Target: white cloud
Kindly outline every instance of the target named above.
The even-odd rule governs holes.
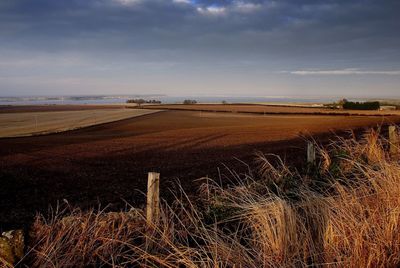
[[[304,70],[288,71],[284,71],[280,73],[287,73],[297,75],[400,75],[400,70],[394,70],[386,71],[388,70],[383,71],[377,70],[361,70],[353,68],[346,68],[348,69],[327,70]]]
[[[143,0],[113,0],[116,2],[122,5],[126,5],[127,6],[136,4],[142,1]]]
[[[224,15],[228,13],[234,12],[247,13],[253,12],[258,10],[263,6],[260,4],[248,3],[241,1],[234,1],[231,5],[225,6],[214,6],[200,7],[202,6],[197,7],[197,11],[202,14],[205,15]],[[175,2],[187,2],[191,3],[187,0],[172,0]]]
[[[220,15],[225,14],[226,9],[225,7],[209,6],[204,8],[202,7],[198,7],[197,10],[199,13],[209,15]]]
[[[190,0],[173,0],[173,3],[184,4],[190,4],[191,3]]]
[[[242,1],[235,1],[233,5],[233,10],[240,12],[245,12],[245,13],[249,12],[253,12],[260,9],[262,6],[263,5],[251,3],[247,3]]]

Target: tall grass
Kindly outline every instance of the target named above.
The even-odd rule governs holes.
[[[325,150],[320,150],[321,161],[318,167],[308,167],[301,171],[292,170],[283,164],[271,165],[268,156],[259,155],[259,169],[254,174],[238,181],[236,186],[225,189],[212,182],[202,185],[197,198],[189,197],[181,190],[174,204],[162,206],[160,219],[158,226],[146,226],[143,211],[133,209],[127,212],[113,213],[74,210],[57,213],[48,221],[42,216],[37,217],[31,232],[31,253],[27,257],[32,267],[72,267],[93,266],[130,267],[134,266],[147,267],[365,267],[398,267],[400,263],[400,167],[397,161],[390,159],[384,149],[388,142],[380,139],[377,132],[371,131],[361,140],[338,140]]]

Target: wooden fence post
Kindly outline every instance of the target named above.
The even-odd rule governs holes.
[[[147,199],[146,212],[146,218],[148,225],[155,225],[158,223],[160,210],[159,205],[159,188],[160,174],[155,172],[149,172],[148,175]]]
[[[309,141],[307,145],[307,163],[314,164],[315,164],[316,158],[316,154],[315,143]]]
[[[389,137],[390,151],[390,155],[393,157],[398,157],[399,155],[399,139],[396,126],[389,126]]]

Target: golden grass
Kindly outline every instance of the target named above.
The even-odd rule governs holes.
[[[116,213],[74,211],[57,213],[48,222],[41,216],[37,217],[31,232],[31,253],[27,257],[32,267],[81,267],[85,266],[140,267],[375,267],[399,267],[400,261],[400,164],[388,156],[384,149],[387,144],[386,140],[380,140],[377,132],[370,131],[362,141],[350,140],[341,140],[326,150],[321,150],[320,167],[309,167],[303,172],[294,171],[282,164],[277,166],[269,163],[266,156],[259,157],[260,169],[254,177],[249,176],[234,187],[223,189],[215,183],[206,183],[199,191],[200,199],[194,202],[181,190],[175,203],[169,206],[164,203],[158,226],[146,226],[143,212],[139,210]]]

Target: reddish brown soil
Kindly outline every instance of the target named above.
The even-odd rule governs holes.
[[[24,224],[31,219],[36,211],[46,212],[49,204],[54,206],[58,200],[67,199],[71,204],[86,207],[111,204],[112,208],[122,208],[126,201],[134,205],[143,205],[147,171],[161,171],[161,191],[164,198],[171,199],[170,189],[177,177],[181,181],[184,188],[194,194],[198,184],[193,180],[207,175],[217,179],[219,172],[230,175],[223,165],[245,172],[248,167],[235,158],[251,163],[256,151],[277,153],[290,162],[304,163],[304,140],[296,138],[301,132],[315,135],[335,130],[364,127],[391,122],[400,122],[400,117],[315,116],[287,115],[266,116],[184,111],[168,111],[62,133],[43,136],[7,139],[0,139],[0,179],[2,190],[0,194],[0,229]],[[222,182],[227,179],[222,175]],[[322,134],[325,138],[330,135]]]
[[[144,106],[144,108],[151,109],[185,110],[196,111],[204,111],[227,112],[232,112],[263,114],[302,114],[307,115],[305,114],[340,115],[400,115],[400,111],[373,111],[351,110],[334,109],[315,107],[300,107],[273,105],[249,104],[230,104],[226,105],[216,104],[200,104],[190,105],[174,104],[172,105],[154,105]]]

